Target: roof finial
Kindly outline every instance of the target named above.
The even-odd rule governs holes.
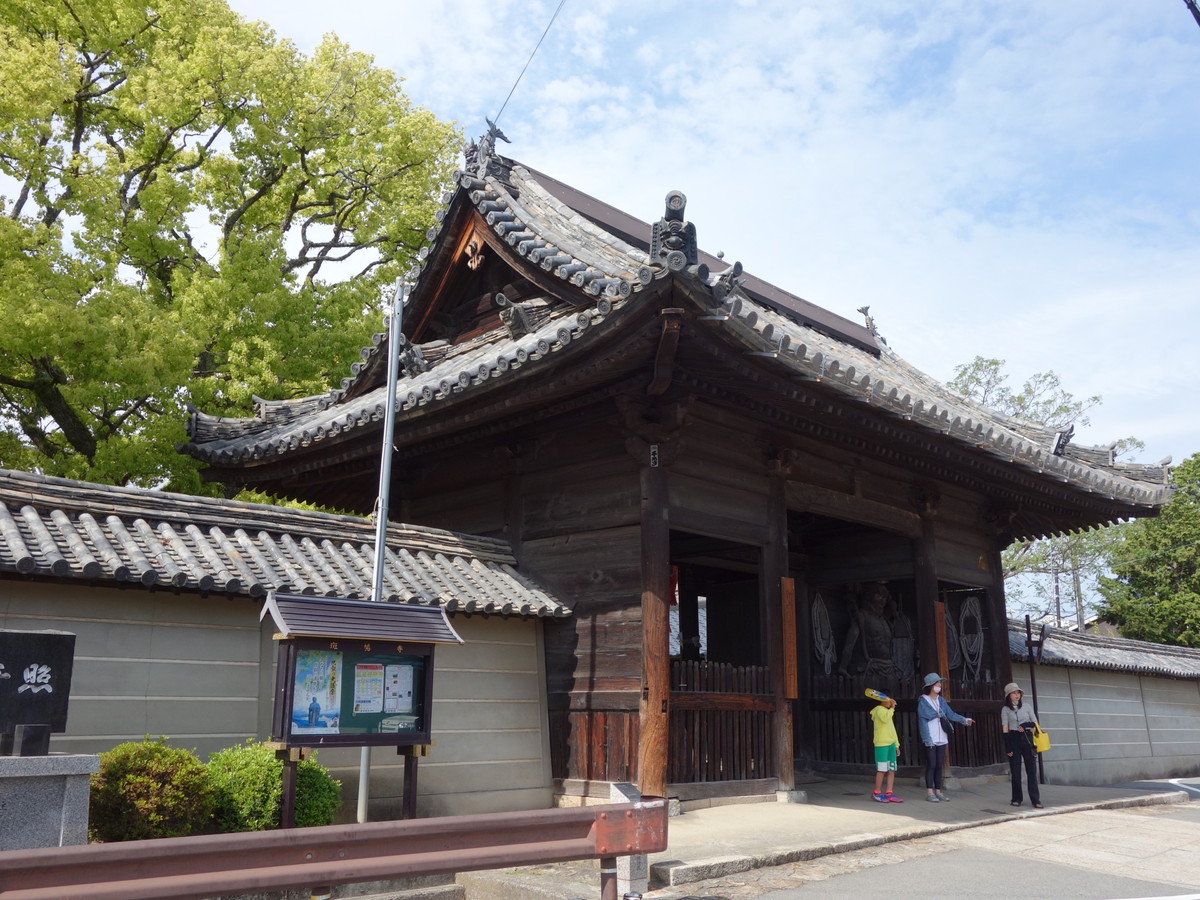
[[[482,179],[488,174],[489,168],[495,154],[495,146],[497,138],[509,144],[510,141],[493,121],[484,117],[489,129],[480,139],[478,143],[473,140],[469,143],[464,152],[467,171]]]
[[[880,343],[885,345],[888,343],[879,332],[875,323],[875,319],[869,313],[870,305],[861,307],[856,310],[863,315],[865,322],[865,326],[872,336],[876,338]]]
[[[675,189],[666,196],[664,217],[652,226],[650,254],[651,262],[665,265],[668,270],[677,272],[698,262],[698,251],[695,226],[684,219],[686,196]]]

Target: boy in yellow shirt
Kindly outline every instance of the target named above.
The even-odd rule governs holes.
[[[900,752],[898,736],[893,722],[894,710],[896,703],[894,699],[889,698],[881,701],[869,712],[874,724],[874,734],[873,738],[876,769],[873,799],[878,802],[904,802],[901,798],[894,795],[893,790],[898,757]],[[884,781],[886,773],[886,791],[884,791]]]

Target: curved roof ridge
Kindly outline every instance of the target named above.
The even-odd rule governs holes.
[[[1200,649],[1168,645],[1050,627],[1047,632],[1039,665],[1056,665],[1160,675],[1191,680],[1200,680]],[[1024,622],[1008,619],[1009,648],[1014,659],[1029,660]]]
[[[1052,445],[1036,440],[1015,426],[1019,422],[953,392],[941,382],[919,371],[888,347],[877,356],[795,320],[753,300],[736,287],[719,303],[714,303],[715,315],[705,317],[710,321],[725,324],[749,352],[781,360],[785,366],[811,380],[825,383],[835,389],[931,431],[954,437],[957,441],[1039,473],[1048,471],[1082,488],[1136,503],[1157,504],[1169,499],[1170,487],[1160,466],[1120,467],[1086,462],[1054,454]]]
[[[396,407],[399,413],[455,397],[507,378],[531,362],[561,352],[614,308],[606,300],[589,310],[561,309],[528,334],[512,335],[503,327],[492,330],[493,340],[481,342],[461,354],[447,355],[422,372],[401,374],[397,382]],[[386,409],[387,385],[379,386],[341,403],[320,406],[302,418],[280,423],[267,440],[253,443],[244,440],[262,431],[258,420],[224,420],[221,436],[199,442],[194,431],[191,442],[182,446],[202,459],[227,464],[253,459],[264,459],[299,447],[338,437],[383,419]],[[238,431],[239,421],[249,422],[251,427]]]
[[[547,191],[526,167],[514,162],[510,168],[518,189],[520,205],[533,214],[542,213],[552,216],[552,234],[566,242],[577,243],[570,235],[570,229],[578,230],[599,241],[604,246],[596,249],[610,248],[613,252],[613,260],[617,265],[631,259],[641,267],[650,263],[648,252],[602,229]],[[570,226],[553,228],[553,225]]]
[[[559,225],[573,225],[562,211],[566,209],[556,202],[525,172],[525,178],[518,178],[511,192],[505,181],[490,173],[484,180],[469,174],[460,176],[460,186],[475,209],[493,231],[523,258],[593,297],[623,298],[651,281],[650,268],[640,263],[631,266],[626,252],[613,252],[612,240],[582,242],[559,229]],[[534,201],[540,216],[526,207],[522,195],[522,188]]]

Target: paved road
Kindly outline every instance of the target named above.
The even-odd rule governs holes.
[[[1189,794],[1190,800],[1195,801],[1200,800],[1200,777],[1192,777],[1190,778],[1178,778],[1155,781],[1148,781],[1128,782],[1111,786],[1114,787],[1138,790],[1172,791],[1183,790]]]
[[[775,868],[761,869],[681,888],[650,892],[646,900],[805,900],[839,898],[885,897],[889,900],[926,900],[944,897],[1010,900],[1014,897],[1073,898],[1080,900],[1131,900],[1135,898],[1168,898],[1200,900],[1200,803],[1111,810],[1092,810],[1016,820],[962,830],[926,839],[916,839]],[[1187,780],[1200,788],[1200,779]]]

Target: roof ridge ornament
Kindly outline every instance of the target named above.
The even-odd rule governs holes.
[[[495,296],[496,305],[501,308],[499,315],[511,338],[514,338],[528,334],[533,330],[533,326],[528,309],[524,304],[509,299],[501,292],[497,292]]]
[[[482,179],[491,173],[491,167],[495,158],[495,147],[497,138],[507,143],[512,143],[493,121],[484,117],[489,129],[477,142],[473,140],[463,149],[466,163],[466,171]]]
[[[1055,433],[1052,443],[1051,452],[1053,456],[1062,456],[1067,445],[1074,435],[1074,424],[1072,423],[1063,428],[1058,428]]]
[[[420,346],[412,343],[402,332],[397,335],[397,358],[400,365],[407,374],[411,377],[428,371],[430,367],[424,356]]]
[[[668,271],[677,272],[698,264],[698,251],[695,226],[683,218],[687,199],[681,191],[673,190],[666,195],[664,216],[652,226],[650,253],[650,262],[665,266],[666,271],[661,272],[660,277]]]
[[[740,261],[735,261],[730,267],[717,274],[711,286],[715,302],[719,304],[725,302],[726,298],[739,286],[746,281],[742,276],[744,270]]]
[[[870,334],[881,344],[887,345],[887,341],[878,330],[874,318],[869,313],[870,305],[857,308],[858,312],[863,315],[865,326]]]

